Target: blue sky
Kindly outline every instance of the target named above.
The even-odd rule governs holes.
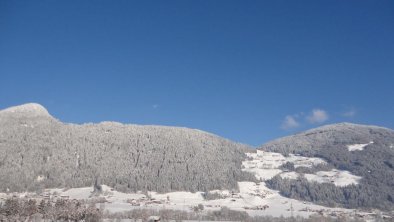
[[[394,1],[228,1],[184,1],[10,1],[2,0],[0,6],[0,108],[36,101],[46,107],[53,116],[65,122],[80,123],[110,120],[126,123],[168,125],[196,128],[214,133],[233,140],[253,145],[259,145],[272,139],[325,124],[343,121],[378,125],[394,128]]]

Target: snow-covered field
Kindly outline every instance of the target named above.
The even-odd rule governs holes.
[[[294,164],[294,167],[312,167],[317,165],[327,163],[323,160],[318,158],[309,158],[290,154],[288,158],[279,153],[267,152],[261,151],[259,150],[255,153],[247,153],[248,160],[244,161],[243,164],[244,170],[255,174],[257,179],[265,180],[270,179],[275,176],[284,172],[280,169],[280,166],[287,162],[290,162]]]
[[[361,177],[357,176],[356,176],[347,171],[342,171],[334,169],[330,171],[319,171],[314,174],[304,174],[304,175],[307,180],[316,182],[321,183],[332,183],[336,185],[337,186],[346,186],[350,184],[357,184]]]
[[[290,162],[294,164],[295,168],[300,167],[312,167],[317,165],[326,163],[323,159],[315,158],[309,158],[290,154],[288,158],[282,155],[283,154],[269,152],[257,151],[257,153],[248,153],[249,160],[243,162],[244,170],[250,172],[254,173],[258,179],[265,180],[270,179],[275,176],[279,174],[282,178],[297,179],[300,175],[295,172],[284,172],[280,169],[279,169],[281,165],[287,162]],[[361,177],[356,176],[347,171],[343,171],[335,169],[329,171],[320,171],[313,174],[304,174],[305,178],[310,181],[322,183],[332,183],[338,186],[344,186],[352,184],[357,184]]]
[[[347,209],[322,207],[311,203],[290,199],[282,196],[277,192],[266,187],[264,182],[257,184],[253,182],[239,182],[240,193],[232,193],[225,190],[221,191],[223,195],[223,199],[208,200],[204,200],[202,192],[190,193],[192,192],[173,192],[161,194],[154,192],[150,192],[146,195],[141,193],[123,193],[115,191],[107,186],[103,185],[103,192],[99,195],[93,195],[93,187],[75,188],[66,190],[58,189],[52,189],[46,190],[45,195],[49,195],[53,198],[82,199],[105,198],[105,202],[101,204],[107,210],[111,212],[120,212],[138,208],[153,209],[168,209],[192,211],[195,206],[202,204],[205,210],[220,210],[220,208],[225,206],[234,210],[245,211],[252,216],[258,215],[283,216],[288,217],[292,215],[296,216],[298,215],[306,217],[312,214],[319,212],[323,214],[347,214],[351,215],[354,211]]]
[[[357,210],[338,208],[331,208],[292,199],[281,196],[278,191],[269,189],[265,184],[264,180],[269,179],[278,174],[283,177],[295,179],[299,176],[296,172],[283,172],[279,167],[286,162],[292,162],[296,166],[312,167],[326,162],[318,158],[309,158],[293,155],[286,157],[278,153],[258,151],[255,153],[248,153],[248,159],[243,162],[243,167],[245,171],[254,173],[257,178],[263,181],[259,183],[239,181],[239,193],[233,193],[227,190],[216,190],[211,192],[220,193],[221,199],[205,200],[202,192],[190,193],[192,192],[180,192],[160,193],[152,192],[144,193],[140,192],[136,193],[122,193],[114,190],[110,187],[102,185],[102,193],[93,195],[93,187],[66,189],[49,189],[44,192],[41,197],[76,199],[84,199],[101,198],[100,206],[111,212],[119,212],[142,208],[153,209],[170,209],[190,211],[200,204],[204,206],[204,211],[213,210],[220,210],[220,208],[225,206],[233,210],[246,211],[250,216],[263,215],[268,215],[277,217],[282,216],[289,217],[290,215],[307,217],[317,213],[325,215],[345,215],[353,216]],[[314,174],[305,174],[306,178],[311,181],[333,183],[338,186],[344,186],[352,183],[356,183],[360,178],[346,171],[340,171],[335,169],[330,171],[320,171]],[[6,198],[8,194],[0,194],[0,198]],[[35,194],[18,194],[24,196],[34,195]],[[367,212],[357,212],[361,214],[367,215]]]

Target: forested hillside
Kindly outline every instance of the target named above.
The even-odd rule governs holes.
[[[22,106],[9,108],[0,112],[0,191],[36,191],[43,188],[56,187],[76,187],[89,186],[95,182],[109,185],[120,191],[154,190],[161,192],[178,190],[193,191],[203,191],[217,189],[237,189],[237,181],[253,177],[241,171],[241,163],[245,156],[244,152],[250,148],[199,130],[174,127],[127,125],[113,122],[105,122],[98,124],[65,124],[50,116],[45,108],[37,104],[27,104]]]
[[[303,178],[296,180],[283,179],[277,176],[267,183],[272,188],[280,190],[282,194],[289,197],[311,201],[331,205],[341,205],[349,207],[376,207],[384,209],[394,209],[394,131],[390,129],[379,127],[343,123],[341,124],[329,125],[280,139],[275,140],[262,146],[260,149],[268,151],[279,152],[285,154],[293,153],[304,156],[324,158],[331,166],[341,170],[347,170],[362,178],[358,185],[350,185],[346,187],[337,187],[330,183],[322,184],[309,182]],[[351,146],[360,148],[352,150]]]

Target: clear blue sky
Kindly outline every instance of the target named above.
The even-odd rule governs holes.
[[[271,139],[324,124],[344,121],[379,125],[394,128],[394,1],[375,0],[367,1],[277,1],[198,1],[184,0],[172,1],[23,1],[0,0],[0,108],[36,101],[46,107],[52,115],[63,121],[76,123],[97,122],[109,120],[127,123],[183,126],[208,131],[233,140],[253,145],[259,145]]]

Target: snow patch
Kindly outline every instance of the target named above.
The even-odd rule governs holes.
[[[332,183],[337,186],[343,187],[352,184],[358,184],[359,180],[361,180],[361,177],[354,175],[347,171],[342,171],[334,169],[330,171],[321,171],[317,172],[314,174],[306,174],[304,175],[307,180],[316,182],[321,183]]]
[[[360,151],[364,149],[364,148],[370,144],[371,144],[375,143],[372,141],[371,142],[364,144],[357,144],[349,145],[347,146],[349,151],[358,151],[356,150]]]
[[[283,172],[285,173],[281,173],[280,176],[285,179],[297,179],[299,176],[299,174],[295,172]]]
[[[40,176],[37,176],[36,181],[39,182],[44,180],[46,178],[42,175],[38,175]]]

